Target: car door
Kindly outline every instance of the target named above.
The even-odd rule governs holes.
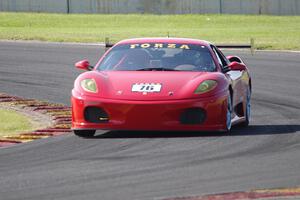
[[[223,54],[218,48],[212,45],[213,52],[214,52],[216,56],[221,67],[222,71],[225,75],[231,81],[231,85],[233,90],[232,98],[233,104],[234,109],[236,105],[243,101],[241,94],[237,91],[242,91],[243,86],[242,85],[242,79],[243,71],[236,71],[230,70],[228,66],[230,63],[230,62]]]

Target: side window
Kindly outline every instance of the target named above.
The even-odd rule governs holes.
[[[228,60],[220,50],[216,48],[216,50],[218,54],[222,60],[222,63],[225,65],[223,66],[228,66],[228,65],[230,62]]]
[[[224,55],[214,46],[211,46],[215,54],[218,59],[219,63],[220,64],[222,68],[228,65],[228,62]]]

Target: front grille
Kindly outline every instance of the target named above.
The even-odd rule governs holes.
[[[192,125],[201,124],[205,121],[206,115],[205,111],[203,109],[199,108],[189,108],[185,110],[184,110],[180,116],[180,122],[183,124]]]
[[[86,107],[84,111],[84,116],[86,121],[94,123],[104,123],[109,121],[109,117],[107,113],[101,108],[97,107]]]

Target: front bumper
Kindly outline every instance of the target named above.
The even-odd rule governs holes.
[[[73,91],[71,100],[72,104],[72,126],[73,130],[92,129],[119,130],[145,130],[152,131],[156,130],[165,131],[217,131],[225,129],[225,124],[227,104],[227,93],[216,95],[208,98],[181,100],[151,101],[114,100],[87,96],[81,96]],[[183,124],[180,120],[180,116],[188,108],[200,108],[205,110],[206,116],[204,121],[200,124]],[[86,121],[84,114],[84,109],[91,106],[101,108],[109,115],[109,121],[98,123],[93,123]]]

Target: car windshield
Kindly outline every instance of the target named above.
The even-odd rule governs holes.
[[[206,46],[190,44],[150,43],[146,43],[144,44],[123,44],[115,46],[105,57],[101,62],[97,68],[98,70],[103,71],[200,71],[209,72],[216,71],[216,67],[213,60],[210,52]]]

